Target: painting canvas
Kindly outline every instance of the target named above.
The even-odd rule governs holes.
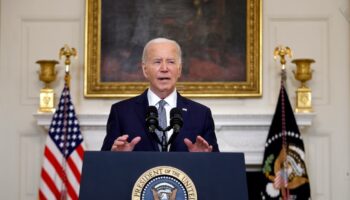
[[[141,0],[89,0],[87,8],[87,28],[85,93],[86,97],[124,97],[133,96],[140,93],[147,87],[147,83],[143,76],[141,68],[141,58],[144,45],[153,38],[163,37],[175,40],[179,43],[182,49],[182,56],[183,66],[182,75],[177,86],[178,90],[186,96],[204,97],[261,96],[260,63],[260,2],[256,0],[170,0],[166,1],[152,0],[145,1]],[[253,5],[251,9],[248,5]]]

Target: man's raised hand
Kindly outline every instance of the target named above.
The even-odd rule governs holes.
[[[111,151],[133,151],[134,148],[136,144],[140,142],[141,138],[142,137],[138,136],[132,139],[130,143],[127,140],[129,136],[125,134],[117,138],[114,142],[112,146]]]

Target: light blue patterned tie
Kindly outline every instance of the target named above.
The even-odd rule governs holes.
[[[161,99],[158,103],[159,107],[158,105],[158,112],[159,126],[164,129],[167,127],[166,112],[166,111],[164,107],[166,103],[166,101],[162,100]],[[156,132],[161,142],[162,139],[163,133],[164,132],[157,130]]]

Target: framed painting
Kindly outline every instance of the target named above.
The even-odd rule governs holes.
[[[181,77],[176,87],[179,92],[185,96],[190,97],[259,97],[262,93],[261,66],[261,0],[170,0],[166,1],[148,0],[87,0],[86,7],[85,73],[84,92],[85,97],[117,97],[121,98],[134,96],[141,93],[149,86],[143,75],[141,65],[143,46],[151,39],[161,37],[172,39],[178,42],[182,49],[183,68]]]

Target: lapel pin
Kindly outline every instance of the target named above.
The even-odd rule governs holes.
[[[183,111],[187,112],[187,108],[182,108]]]

